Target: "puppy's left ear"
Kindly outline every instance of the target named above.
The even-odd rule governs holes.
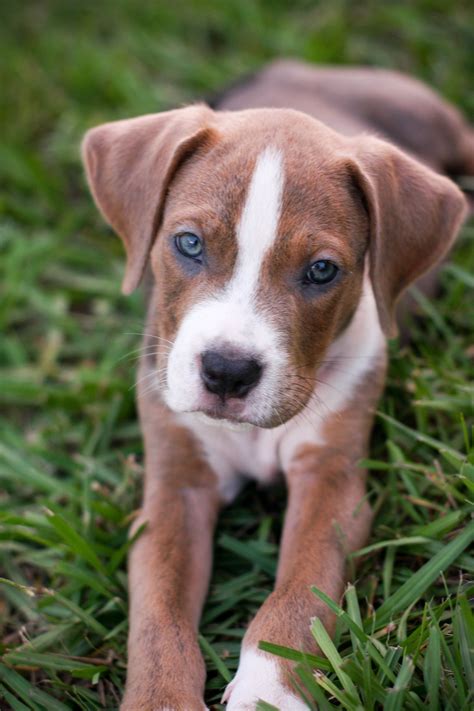
[[[453,182],[431,170],[388,143],[371,137],[359,137],[351,140],[355,150],[355,158],[349,162],[349,170],[363,196],[370,220],[370,243],[369,247],[370,273],[381,325],[385,333],[390,337],[397,335],[395,319],[395,305],[402,292],[414,281],[441,260],[451,247],[467,211],[466,199]]]
[[[96,203],[106,220],[123,240],[127,254],[127,265],[122,287],[123,293],[130,294],[140,282],[152,246],[161,221],[167,190],[178,167],[209,139],[212,131],[209,125],[213,116],[213,111],[205,105],[194,105],[181,109],[103,124],[87,132],[82,145],[82,154],[89,184]]]

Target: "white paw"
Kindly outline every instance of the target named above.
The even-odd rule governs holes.
[[[221,702],[227,703],[227,711],[255,711],[257,701],[261,700],[273,705],[281,711],[308,711],[307,705],[292,693],[281,681],[278,663],[269,655],[254,649],[247,649],[242,652],[237,674],[227,687]]]

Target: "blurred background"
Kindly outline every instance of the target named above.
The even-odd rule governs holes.
[[[474,6],[471,0],[321,1],[301,0],[141,0],[24,0],[0,0],[0,212],[0,578],[0,708],[48,710],[116,708],[125,675],[127,527],[140,498],[141,444],[134,408],[135,357],[144,323],[142,296],[122,297],[119,291],[124,261],[120,243],[102,222],[85,187],[77,146],[85,130],[97,123],[162,110],[207,97],[274,57],[293,56],[317,63],[370,65],[395,68],[423,79],[474,119]],[[377,512],[374,542],[410,534],[449,508],[452,518],[432,534],[441,541],[467,520],[469,513],[454,461],[443,486],[435,479],[398,477],[396,461],[414,461],[416,473],[432,465],[439,452],[393,424],[391,417],[465,455],[466,438],[459,414],[472,408],[472,348],[473,228],[468,226],[443,277],[444,297],[437,305],[419,301],[426,319],[415,331],[414,346],[402,352],[395,345],[388,389],[374,441],[371,497]],[[239,642],[248,619],[272,586],[283,497],[281,492],[262,493],[251,487],[223,517],[216,544],[216,571],[203,622],[201,642],[209,669],[208,700],[215,703],[236,665]],[[414,569],[433,554],[433,548],[410,550],[396,558],[383,547],[360,571],[360,599],[375,604],[408,579]],[[426,598],[444,595],[443,586],[426,588]]]

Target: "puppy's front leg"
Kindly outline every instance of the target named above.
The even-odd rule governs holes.
[[[159,406],[141,403],[141,417],[145,436],[146,474],[143,509],[136,525],[146,522],[146,528],[133,547],[129,562],[130,620],[127,684],[121,711],[205,711],[203,697],[205,678],[205,669],[197,641],[197,630],[201,609],[208,585],[211,565],[212,535],[219,503],[214,475],[203,459],[190,433],[173,422],[172,415]]]
[[[368,533],[371,518],[368,505],[364,503],[365,475],[347,456],[338,451],[309,445],[298,449],[289,464],[286,474],[289,492],[289,499],[281,548],[280,559],[275,590],[266,601],[251,624],[245,636],[237,675],[226,690],[229,711],[253,711],[258,698],[275,705],[282,711],[304,711],[308,707],[294,695],[291,683],[291,666],[276,657],[258,650],[258,642],[263,640],[306,651],[317,652],[309,627],[311,617],[318,616],[331,633],[334,621],[326,606],[311,593],[310,586],[315,585],[337,601],[342,591],[345,574],[345,553],[363,544]]]

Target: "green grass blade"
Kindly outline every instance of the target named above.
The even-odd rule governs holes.
[[[375,621],[378,628],[385,625],[399,612],[416,602],[441,573],[445,571],[470,544],[474,539],[474,520],[455,538],[451,541],[430,560],[426,563],[388,599],[377,609]]]
[[[432,437],[427,435],[422,432],[413,429],[403,424],[394,418],[380,411],[376,414],[397,429],[408,435],[416,441],[421,442],[436,450],[441,453],[445,452],[451,456],[456,462],[461,463],[465,460],[465,455],[461,452]]]
[[[350,699],[351,704],[356,708],[361,707],[361,702],[356,688],[350,677],[344,671],[342,667],[342,660],[336,648],[320,619],[316,617],[312,619],[311,626],[311,631],[316,642],[328,659],[332,666],[340,682]]]
[[[9,668],[0,662],[0,678],[6,686],[10,688],[19,698],[36,711],[40,711],[44,708],[47,711],[71,711],[68,707],[60,701],[31,683],[14,670]]]
[[[382,655],[373,640],[368,636],[364,630],[359,627],[343,609],[328,596],[324,592],[313,586],[311,588],[312,592],[328,606],[337,616],[343,620],[348,627],[350,631],[359,641],[364,647],[369,655],[376,663],[387,677],[394,682],[395,677],[392,671],[386,663]]]
[[[48,519],[50,523],[67,545],[70,550],[81,559],[84,559],[106,578],[107,572],[105,568],[102,564],[95,551],[87,541],[59,514],[51,512],[47,512]]]
[[[209,641],[205,639],[206,638],[199,634],[199,643],[204,653],[208,655],[223,678],[226,683],[230,682],[232,678],[232,675],[222,660],[213,648]]]
[[[439,690],[441,675],[441,651],[440,632],[438,626],[431,625],[429,635],[429,640],[424,661],[423,669],[425,685],[428,691],[429,711],[439,711]]]
[[[408,657],[403,660],[400,670],[393,688],[389,690],[386,700],[383,707],[384,711],[402,711],[406,697],[408,687],[414,671],[414,666],[412,660]]]
[[[278,708],[273,705],[266,702],[260,699],[257,702],[256,707],[256,711],[280,711]]]

